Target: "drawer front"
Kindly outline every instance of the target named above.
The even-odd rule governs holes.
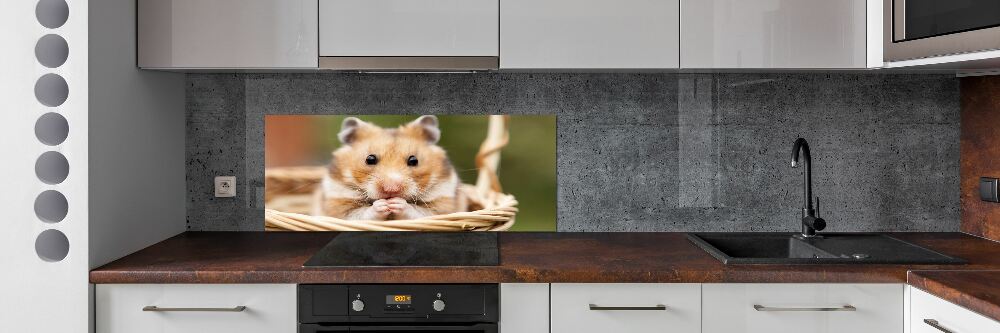
[[[1000,323],[957,305],[944,300],[918,289],[910,287],[910,324],[911,333],[941,333],[946,332],[961,333],[1000,332]],[[925,322],[925,320],[931,321],[931,323]]]
[[[701,310],[701,288],[699,284],[551,284],[551,332],[595,333],[620,332],[640,333],[649,332],[695,333],[700,332]]]
[[[904,293],[905,289],[903,284],[703,284],[704,333],[715,333],[765,332],[772,333],[848,332],[859,333],[903,333]],[[853,311],[829,311],[836,309],[844,310],[847,305],[854,307]]]
[[[142,285],[114,284],[114,285],[96,285],[96,328],[98,333],[132,333],[136,332],[161,333],[233,332],[250,333],[295,333],[297,328],[296,313],[296,290],[293,284],[241,285],[180,285],[146,284]],[[207,311],[222,309],[231,309],[244,305],[243,311]],[[143,307],[155,306],[164,311],[144,311]],[[178,308],[198,311],[172,311]]]
[[[499,0],[319,0],[319,56],[499,56]]]

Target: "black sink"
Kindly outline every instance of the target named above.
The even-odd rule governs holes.
[[[943,254],[882,234],[830,233],[815,237],[805,238],[793,233],[689,233],[688,239],[725,264],[958,264],[965,264],[964,260]]]

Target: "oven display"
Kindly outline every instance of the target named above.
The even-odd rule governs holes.
[[[412,304],[412,295],[386,295],[386,305],[407,305]]]

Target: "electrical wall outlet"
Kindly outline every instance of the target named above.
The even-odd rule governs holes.
[[[998,193],[998,179],[990,177],[980,177],[980,196],[982,201],[991,202],[1000,202],[1000,193]]]
[[[217,176],[214,181],[215,187],[215,197],[236,197],[236,176]]]

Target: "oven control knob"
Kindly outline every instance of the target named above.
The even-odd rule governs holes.
[[[363,301],[359,299],[352,301],[351,306],[354,311],[359,312],[363,310],[365,305]]]
[[[444,310],[445,308],[445,303],[443,300],[437,299],[439,300],[435,300],[432,305],[434,310],[439,312]]]

